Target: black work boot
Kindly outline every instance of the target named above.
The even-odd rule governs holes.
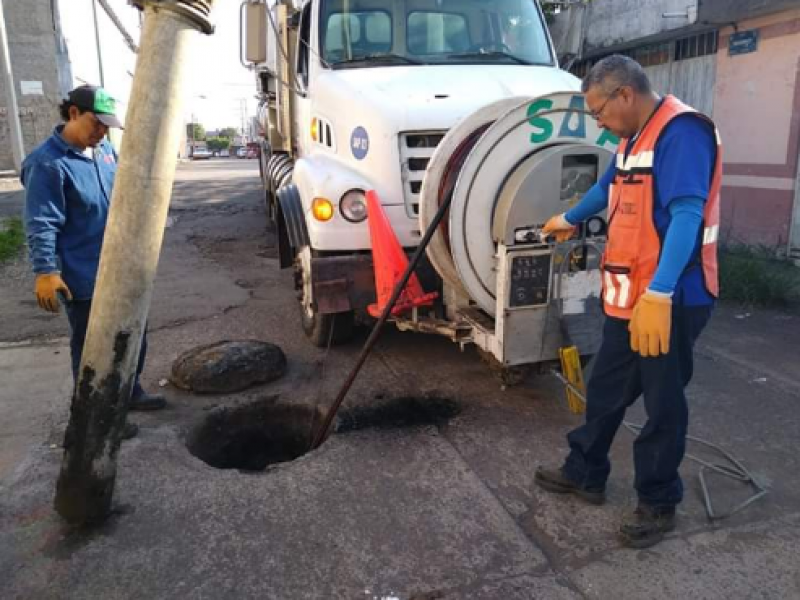
[[[572,494],[577,496],[587,502],[594,505],[602,505],[605,501],[605,490],[602,488],[591,489],[582,487],[565,476],[562,469],[548,469],[540,466],[536,469],[534,480],[537,485],[549,492],[563,494]]]
[[[619,531],[621,541],[624,546],[639,549],[649,548],[663,540],[665,533],[675,529],[675,507],[653,507],[640,503],[633,513],[624,519]]]
[[[137,436],[139,432],[139,427],[134,423],[126,422],[123,431],[121,439],[123,441],[129,440]]]
[[[164,396],[159,394],[149,394],[140,389],[135,391],[131,399],[129,406],[129,410],[134,411],[150,411],[163,409],[166,405],[166,400]]]

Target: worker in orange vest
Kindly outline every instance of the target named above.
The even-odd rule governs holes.
[[[608,239],[602,261],[604,322],[603,339],[588,385],[585,423],[568,434],[570,452],[560,469],[538,468],[534,478],[539,487],[551,492],[574,494],[593,504],[605,502],[605,485],[611,469],[608,452],[627,409],[641,394],[648,418],[634,445],[635,483],[639,506],[620,526],[621,541],[629,547],[644,548],[658,543],[675,525],[675,510],[684,495],[678,470],[685,452],[688,418],[685,389],[693,374],[693,346],[708,321],[718,292],[717,247],[722,158],[718,135],[712,121],[672,96],[657,96],[641,66],[629,57],[614,55],[597,62],[583,82],[586,106],[599,125],[622,139],[613,164],[575,208],[548,220],[542,232],[562,241],[570,238],[576,226],[594,214],[607,209]]]

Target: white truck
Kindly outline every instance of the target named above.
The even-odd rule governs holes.
[[[376,299],[365,193],[374,189],[403,249],[414,250],[444,199],[452,196],[449,215],[432,238],[420,276],[424,289],[440,293],[435,304],[391,319],[400,329],[442,334],[463,345],[473,343],[505,369],[557,359],[567,320],[572,339],[586,355],[596,351],[600,285],[598,264],[606,227],[602,216],[589,222],[569,244],[551,244],[539,237],[545,219],[577,202],[607,166],[618,141],[588,116],[577,78],[559,69],[540,5],[534,0],[328,0],[282,1],[246,0],[242,5],[242,62],[256,74],[263,132],[261,166],[267,214],[276,227],[281,268],[294,268],[303,330],[316,345],[345,342],[351,336],[354,320]]]

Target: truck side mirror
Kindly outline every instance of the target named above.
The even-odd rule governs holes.
[[[266,3],[243,2],[241,6],[240,21],[240,35],[244,34],[244,56],[241,63],[262,64],[266,62],[267,58],[268,16],[268,7]],[[245,23],[242,25],[242,18]]]

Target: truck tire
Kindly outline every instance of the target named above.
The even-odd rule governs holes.
[[[331,314],[322,314],[318,312],[313,296],[313,283],[311,279],[311,259],[314,252],[306,245],[297,255],[295,265],[295,286],[298,292],[299,306],[303,331],[311,342],[317,347],[325,348],[331,345],[339,345],[347,343],[353,338],[354,330],[354,311]]]

